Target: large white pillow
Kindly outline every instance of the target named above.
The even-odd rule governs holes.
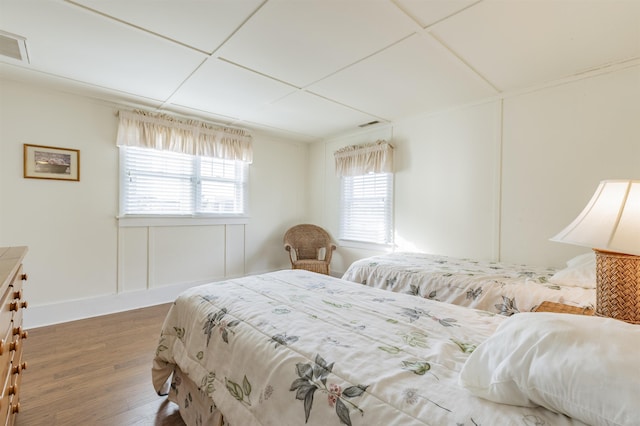
[[[591,425],[637,425],[640,421],[640,325],[634,325],[612,319],[578,315],[534,312],[517,314],[505,320],[491,337],[477,347],[465,363],[459,377],[459,383],[477,396],[499,403],[523,406],[542,406],[555,412],[562,413]]]
[[[596,259],[594,251],[581,255],[577,256],[567,261],[567,267],[556,272],[548,281],[554,284],[568,286],[573,286],[585,288],[596,288]]]

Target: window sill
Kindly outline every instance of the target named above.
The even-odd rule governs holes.
[[[152,227],[175,226],[190,226],[223,225],[236,225],[249,223],[249,216],[234,217],[188,216],[142,216],[123,216],[117,217],[119,227]]]
[[[346,240],[339,240],[340,247],[343,247],[359,249],[375,251],[390,252],[394,249],[394,244],[383,244],[367,242],[360,241]]]

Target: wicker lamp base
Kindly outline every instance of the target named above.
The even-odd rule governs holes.
[[[640,324],[640,256],[630,255],[594,250],[596,254],[596,277],[597,281],[596,294],[596,308],[595,315],[614,318],[635,324]]]

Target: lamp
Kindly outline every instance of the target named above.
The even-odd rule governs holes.
[[[587,205],[574,221],[550,240],[594,248],[596,255],[596,315],[610,317],[640,325],[640,180],[605,180],[600,183],[595,193]]]

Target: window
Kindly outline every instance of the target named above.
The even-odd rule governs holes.
[[[243,161],[230,160],[128,146],[120,146],[120,177],[121,187],[120,216],[135,215],[221,216],[247,216],[247,195],[248,163]]]
[[[393,239],[392,231],[393,181],[393,173],[370,173],[365,175],[347,176],[342,176],[340,235],[340,240],[363,242],[388,245],[392,243]]]

